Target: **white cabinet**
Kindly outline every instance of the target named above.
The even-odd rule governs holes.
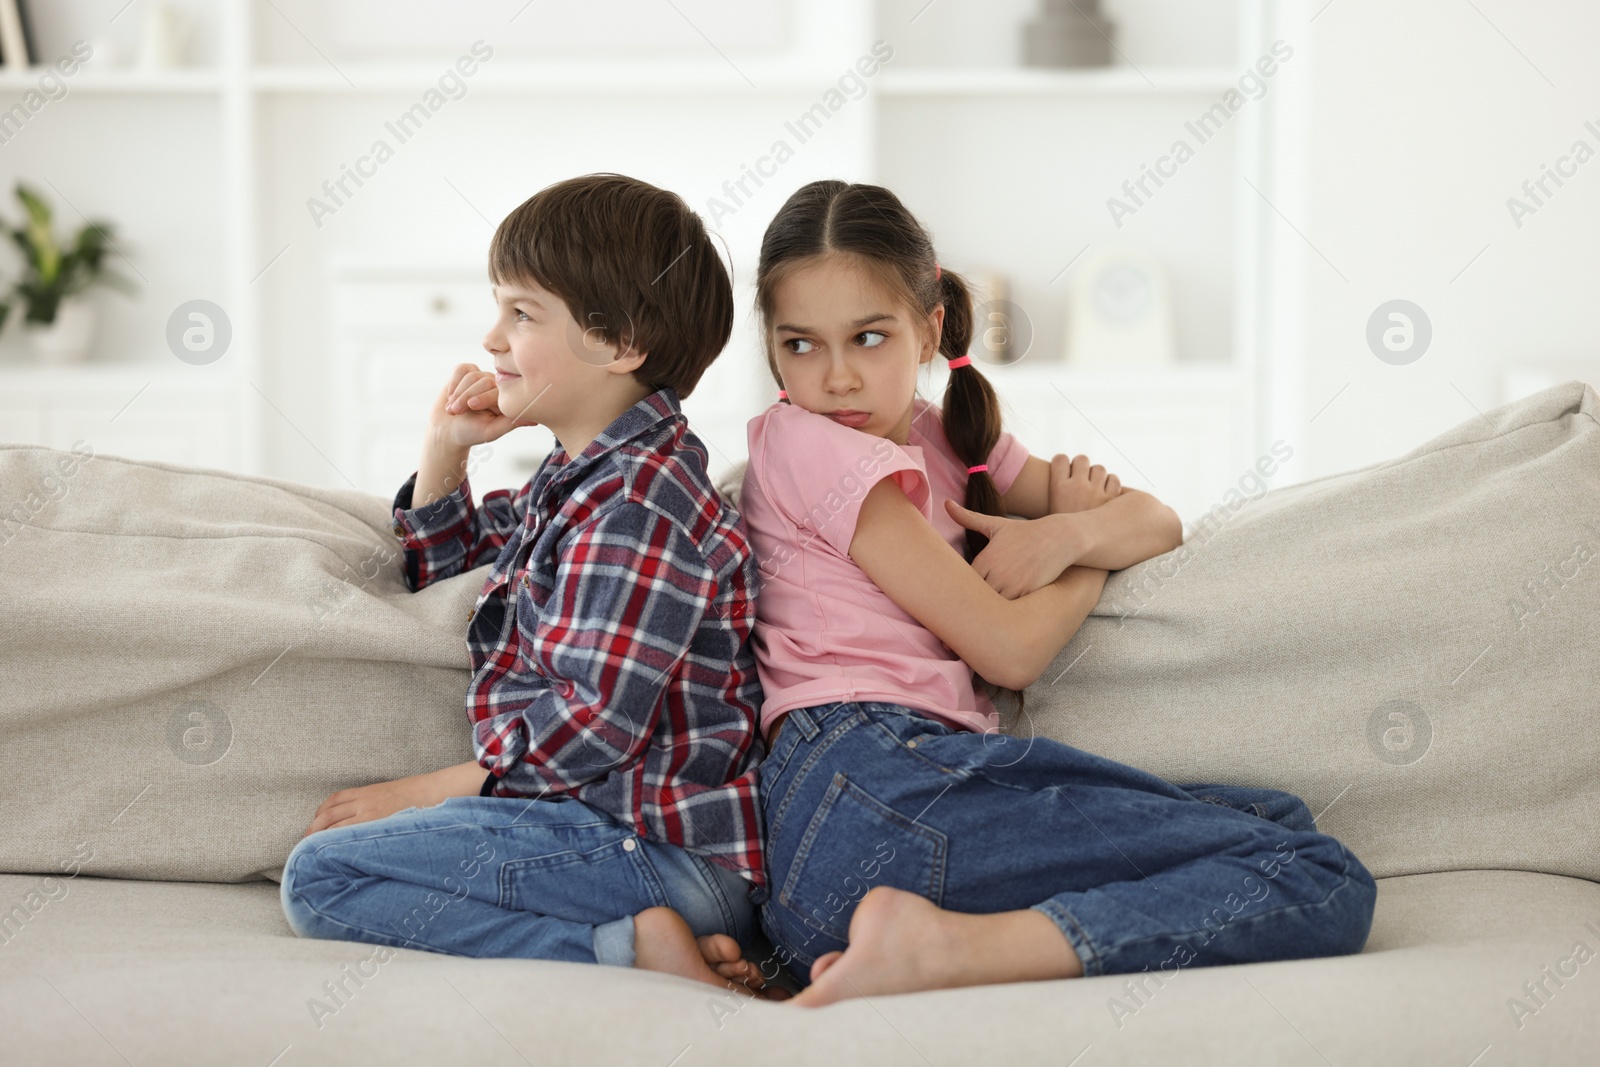
[[[1001,400],[1002,422],[1038,456],[1086,454],[1128,486],[1150,492],[1172,507],[1187,524],[1207,511],[1250,462],[1247,436],[1239,431],[1247,423],[1248,389],[1245,378],[1231,367],[1179,366],[1136,371],[1089,371],[1056,363],[983,368]]]
[[[334,268],[332,281],[339,394],[340,466],[361,490],[390,497],[419,464],[428,411],[457,363],[472,362],[487,370],[493,364],[481,341],[495,313],[483,267],[433,267],[343,263]],[[554,438],[544,427],[519,427],[495,441],[472,449],[467,476],[476,498],[493,488],[518,488],[527,481],[554,446]]]
[[[1112,221],[1106,205],[1223,96],[1299,15],[1258,0],[1142,0],[1117,7],[1119,63],[1111,69],[1041,70],[1018,67],[1020,29],[1038,0],[930,4],[923,0],[810,0],[734,6],[702,35],[692,12],[653,11],[650,48],[578,45],[640,38],[623,5],[566,5],[556,26],[527,16],[486,31],[497,53],[470,81],[471,103],[455,104],[333,220],[307,221],[306,200],[330,178],[350,193],[342,168],[387,118],[409,107],[476,31],[441,5],[383,31],[320,0],[207,0],[187,70],[88,67],[72,79],[73,104],[50,106],[51,138],[18,138],[18,172],[78,174],[73,205],[116,218],[147,257],[126,246],[152,283],[119,361],[60,378],[0,370],[0,437],[55,442],[94,431],[130,451],[342,486],[308,443],[363,490],[386,495],[417,465],[425,409],[457,361],[487,363],[480,341],[489,319],[485,226],[548,181],[586,171],[617,168],[678,191],[716,231],[737,283],[739,328],[727,353],[683,406],[717,474],[744,456],[744,423],[774,397],[748,320],[760,233],[791,187],[820,176],[886,184],[921,217],[952,269],[1002,271],[1037,328],[1038,353],[1061,352],[1069,281],[1089,248],[1132,238],[1171,269],[1179,362],[1148,390],[1078,385],[1074,368],[1053,364],[1079,412],[1041,381],[1017,386],[1016,409],[1042,436],[1030,448],[1089,453],[1182,509],[1218,496],[1270,436],[1271,399],[1298,395],[1282,368],[1300,357],[1274,333],[1272,293],[1296,290],[1272,258],[1276,241],[1299,239],[1274,214],[1287,203],[1270,179],[1288,84],[1247,106],[1132,219]],[[234,385],[202,378],[236,404],[219,435],[214,406],[151,390],[114,421],[124,377],[168,369],[159,330],[176,301],[198,297],[216,301],[232,319]],[[546,431],[528,428],[481,450],[474,488],[521,485],[553,443]],[[483,149],[532,115],[577,123],[554,156],[523,138],[499,157]],[[90,33],[105,17],[90,0],[57,0],[56,37]],[[1183,383],[1224,361],[1244,387],[1186,395]],[[878,39],[894,54],[865,79],[850,73]],[[826,134],[799,138],[791,128],[797,115],[825,114]],[[19,95],[33,87],[33,73],[0,71],[0,87]],[[331,360],[341,404],[321,404],[319,391]],[[422,268],[367,262],[397,250]],[[775,176],[765,169],[779,140],[790,150]],[[102,375],[116,387],[91,399],[85,381]],[[81,163],[120,157],[120,168]]]
[[[427,412],[458,362],[472,362],[487,370],[493,363],[481,343],[495,313],[482,265],[405,264],[347,261],[338,264],[331,275],[341,434],[339,467],[364,491],[391,494],[419,464]],[[737,327],[727,350],[707,370],[682,407],[691,429],[706,446],[709,473],[715,479],[745,458],[747,421],[776,397],[749,320],[754,292],[736,287]],[[475,495],[492,488],[517,488],[527,481],[557,443],[547,428],[521,427],[471,452],[469,478]]]
[[[229,470],[240,466],[238,423],[241,407],[238,381],[231,376],[184,368],[82,365],[70,367],[10,367],[0,370],[0,441],[70,449],[81,440],[97,454]]]
[[[46,417],[37,397],[24,392],[6,388],[0,399],[0,443],[19,443],[44,444],[46,436]]]

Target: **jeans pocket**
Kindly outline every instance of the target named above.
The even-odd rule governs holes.
[[[858,902],[872,887],[887,885],[914,892],[940,905],[942,898],[948,849],[947,836],[906,816],[879,801],[841,773],[836,773],[802,837],[777,898],[791,920],[844,944],[848,939],[848,924]],[[785,931],[799,937],[800,929]]]
[[[505,860],[498,868],[499,908],[512,911],[525,911],[593,925],[612,921],[650,907],[670,904],[663,886],[634,841],[619,834],[609,841],[598,841],[584,837],[540,854]]]

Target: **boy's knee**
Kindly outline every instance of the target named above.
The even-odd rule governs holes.
[[[317,913],[312,904],[319,896],[319,887],[328,883],[330,877],[339,877],[348,883],[348,876],[334,865],[315,841],[317,834],[300,839],[291,852],[281,873],[280,901],[287,923],[298,937],[316,937]]]

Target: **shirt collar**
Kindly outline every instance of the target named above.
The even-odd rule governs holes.
[[[559,448],[552,459],[561,463],[552,480],[564,480],[577,472],[588,468],[598,459],[625,443],[643,434],[663,421],[682,416],[678,395],[672,386],[661,386],[622,413],[610,424],[575,458],[568,458],[565,448]]]

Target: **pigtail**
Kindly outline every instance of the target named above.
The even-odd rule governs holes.
[[[988,381],[975,364],[969,362],[951,370],[942,403],[942,427],[951,448],[967,467],[984,466],[998,443],[1002,426],[997,395]],[[939,350],[948,360],[965,356],[971,343],[973,323],[972,300],[967,286],[956,273],[938,267],[941,300],[945,309]],[[971,511],[998,516],[1006,515],[996,483],[986,470],[968,474],[963,505]],[[968,529],[966,536],[968,562],[986,547],[988,539],[980,533]]]
[[[1000,492],[986,465],[999,440],[1002,424],[997,394],[988,380],[970,359],[950,370],[942,405],[942,428],[954,454],[968,467],[985,466],[984,470],[968,473],[963,505],[971,511],[998,516],[1006,515]],[[948,361],[966,356],[971,343],[974,317],[970,292],[963,279],[951,271],[936,265],[935,270],[940,299],[945,309],[939,349]],[[1024,708],[1025,692],[1000,686],[973,672],[990,690],[991,699],[1003,692],[1015,698],[1018,713]],[[988,537],[969,529],[965,534],[969,563],[988,543]]]

